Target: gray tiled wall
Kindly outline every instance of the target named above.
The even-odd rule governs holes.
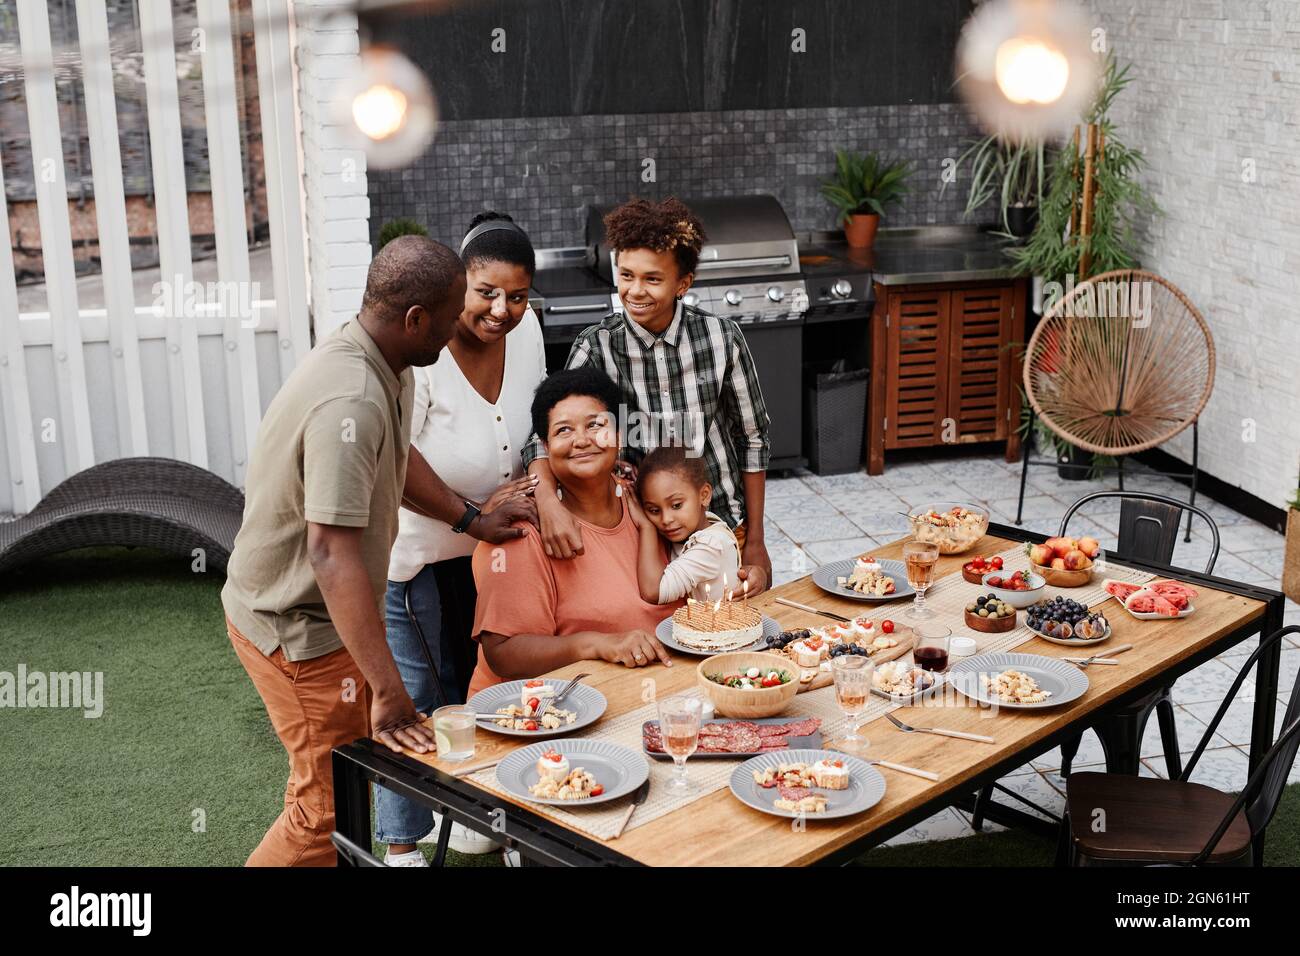
[[[961,182],[940,194],[944,158],[955,158],[978,131],[961,104],[584,116],[453,121],[445,123],[427,153],[407,169],[369,173],[372,239],[386,220],[408,215],[425,224],[433,237],[450,242],[458,241],[471,217],[489,207],[512,214],[529,232],[538,248],[582,244],[583,205],[620,202],[632,195],[688,197],[766,191],[778,197],[797,231],[834,227],[834,211],[818,192],[818,183],[834,170],[834,149],[842,147],[904,157],[914,162],[910,194],[888,219],[889,226],[959,223],[965,197]],[[655,159],[656,182],[641,182],[643,160]]]

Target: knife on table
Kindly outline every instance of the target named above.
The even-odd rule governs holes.
[[[631,803],[626,810],[617,830],[610,839],[616,839],[620,837],[638,806],[644,803],[648,796],[650,785],[649,778],[637,788],[633,795]]]

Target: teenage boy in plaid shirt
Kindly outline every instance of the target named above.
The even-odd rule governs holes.
[[[701,454],[714,492],[710,509],[732,525],[742,549],[741,577],[753,595],[769,586],[772,566],[764,542],[763,514],[766,470],[770,456],[769,421],[751,354],[736,322],[688,307],[681,299],[691,284],[705,238],[701,223],[683,203],[671,197],[660,204],[634,199],[612,211],[605,219],[606,238],[616,253],[616,283],[626,316],[615,312],[577,336],[567,361],[568,369],[591,365],[606,372],[618,385],[629,413],[637,413],[624,445],[633,458],[661,443],[686,444]],[[567,558],[582,552],[581,527],[555,497],[556,486],[539,441],[535,438],[524,450],[525,465],[539,480],[536,497],[544,547],[549,556]]]

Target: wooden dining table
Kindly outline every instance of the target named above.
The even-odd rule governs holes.
[[[369,781],[375,781],[517,849],[530,861],[549,865],[758,866],[844,864],[946,807],[970,799],[978,790],[1078,734],[1105,715],[1139,699],[1256,634],[1269,633],[1282,625],[1284,598],[1277,591],[1111,555],[1115,562],[1188,582],[1199,591],[1194,616],[1177,620],[1139,620],[1122,613],[1109,615],[1114,633],[1108,645],[1133,644],[1116,665],[1087,667],[1088,690],[1081,698],[1045,711],[1026,711],[954,705],[900,708],[892,713],[904,722],[993,736],[995,744],[898,731],[882,717],[861,728],[870,741],[869,757],[938,773],[937,782],[884,769],[888,789],[878,804],[855,816],[792,827],[792,821],[753,810],[722,788],[610,839],[597,839],[455,773],[458,765],[429,754],[397,753],[366,738],[334,751],[336,825],[340,836],[368,849],[371,835]],[[608,699],[608,717],[644,706],[644,680],[652,675],[659,695],[696,687],[698,658],[675,657],[673,667],[629,668],[597,661],[580,661],[543,676],[559,681],[581,672]],[[826,624],[827,620],[776,602],[778,596],[850,616],[861,613],[864,605],[823,592],[806,576],[750,599],[786,629]],[[1256,664],[1251,770],[1272,742],[1280,659],[1276,646]],[[972,554],[990,554],[1044,537],[1016,527],[993,525],[984,539],[965,555],[940,557],[935,580],[957,574]],[[528,742],[480,730],[472,765],[498,759]],[[1032,638],[1014,651],[1054,657],[1078,656],[1079,650]],[[874,549],[877,558],[901,558],[902,540]],[[443,826],[437,854],[442,860],[450,827]],[[1125,770],[1137,772],[1136,753]]]

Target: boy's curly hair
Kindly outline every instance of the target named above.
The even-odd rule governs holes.
[[[698,263],[701,250],[707,238],[700,221],[688,207],[674,196],[657,203],[642,199],[632,199],[611,211],[604,218],[606,240],[615,251],[644,248],[657,252],[673,252],[682,275],[693,273]]]

